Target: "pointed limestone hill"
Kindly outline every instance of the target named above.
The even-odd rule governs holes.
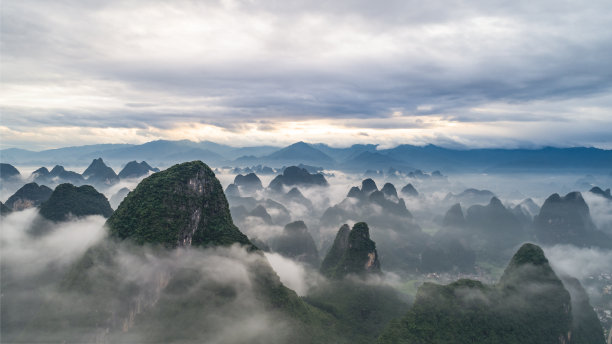
[[[401,189],[401,193],[407,196],[412,197],[417,197],[419,194],[415,187],[410,183],[409,183]]]
[[[129,161],[125,166],[119,173],[118,176],[120,179],[135,178],[146,176],[150,172],[159,172],[159,169],[151,167],[145,160],[139,163],[136,161]]]
[[[108,186],[113,185],[119,182],[119,178],[112,168],[106,165],[102,159],[103,158],[94,159],[87,169],[82,173],[83,177],[87,178],[88,183],[92,183],[98,185],[103,185]]]
[[[261,218],[264,222],[268,224],[272,224],[273,221],[271,216],[263,205],[259,205],[247,214],[249,215],[248,216]]]
[[[284,228],[282,234],[272,239],[270,245],[272,251],[277,252],[284,256],[291,258],[295,260],[309,264],[316,268],[320,263],[317,249],[314,241],[306,225],[303,221],[298,221],[287,224]]]
[[[326,154],[304,142],[297,142],[262,158],[263,160],[282,161],[302,161],[306,163],[329,164],[334,163],[334,160]]]
[[[262,183],[259,177],[254,173],[249,173],[245,175],[239,174],[234,179],[234,184],[244,191],[250,193],[263,189]]]
[[[368,198],[371,203],[379,205],[383,209],[385,213],[410,218],[413,216],[406,207],[404,199],[400,199],[396,202],[386,198],[382,191],[375,191],[370,194]]]
[[[44,176],[43,180],[39,182],[37,179],[34,181],[41,183],[47,181],[51,181],[62,183],[69,183],[75,185],[81,185],[86,182],[82,175],[73,171],[67,171],[64,167],[60,165],[56,165],[49,173],[47,176]],[[36,171],[40,171],[40,169]]]
[[[294,166],[290,166],[285,169],[282,174],[275,177],[270,183],[268,187],[277,192],[282,191],[283,186],[296,186],[300,185],[305,186],[323,186],[325,187],[329,185],[326,179],[321,173],[311,174],[305,169]]]
[[[49,199],[53,191],[49,188],[43,185],[39,185],[33,182],[26,184],[9,197],[5,204],[7,206],[13,210],[18,211],[33,207],[37,207],[45,201]]]
[[[381,191],[385,196],[398,198],[398,195],[396,189],[394,185],[390,183],[385,183]]]
[[[121,239],[130,239],[139,244],[149,243],[162,245],[168,247],[190,246],[229,245],[236,243],[252,246],[250,241],[232,222],[228,204],[221,185],[210,168],[201,161],[193,161],[176,165],[143,179],[138,185],[124,200],[107,222],[111,235]]]
[[[377,186],[374,180],[370,178],[369,178],[362,180],[362,185],[361,190],[362,192],[368,195],[373,192],[378,190]]]
[[[20,174],[20,173],[15,167],[10,164],[4,163],[0,163],[0,179],[3,180],[7,180],[15,178],[19,178]]]
[[[531,344],[548,343],[584,343],[603,344],[603,338],[588,343],[583,338],[572,336],[575,326],[572,322],[576,315],[573,310],[569,292],[551,268],[541,248],[532,244],[524,244],[513,257],[498,285],[485,285],[478,281],[463,279],[444,286],[426,282],[419,289],[413,306],[404,317],[392,322],[379,338],[378,343],[527,343]],[[601,327],[596,319],[591,319],[586,326]]]
[[[526,234],[520,221],[501,202],[497,197],[492,197],[488,205],[484,206],[480,205],[474,205],[468,208],[466,216],[467,227],[473,235],[480,237],[483,240],[487,241],[490,246],[496,249],[512,247],[514,245],[518,245],[526,239]]]
[[[349,191],[346,197],[349,198],[353,198],[362,199],[364,198],[364,194],[363,193],[360,189],[359,187],[353,186]]]
[[[322,262],[320,270],[322,274],[329,276],[333,275],[337,266],[339,265],[344,255],[348,248],[348,238],[351,230],[348,224],[343,224],[340,228],[331,247],[329,251]]]
[[[40,205],[40,210],[39,214],[45,218],[52,221],[63,221],[67,220],[72,216],[79,217],[91,215],[101,215],[108,218],[114,212],[105,196],[89,185],[84,185],[78,187],[68,183],[64,183],[57,186],[49,198]]]
[[[35,180],[39,179],[40,180],[48,178],[50,174],[50,171],[45,167],[40,167],[40,168],[31,173],[30,179]]]
[[[444,217],[443,222],[443,226],[448,227],[456,227],[461,228],[465,226],[466,222],[460,203],[456,203],[447,211]]]
[[[380,273],[381,269],[375,242],[370,239],[368,224],[361,222],[355,224],[347,237],[346,230],[348,226],[342,226],[339,231],[332,247],[324,260],[321,271],[326,276],[332,278],[341,278],[348,274],[355,274]],[[333,262],[337,262],[334,266]]]
[[[61,339],[70,342],[91,342],[94,334],[104,342],[207,342],[219,334],[221,329],[234,329],[236,319],[252,318],[252,314],[262,314],[289,330],[280,334],[266,329],[254,332],[248,329],[250,336],[242,334],[230,337],[229,342],[345,343],[336,331],[336,320],[332,315],[307,304],[293,291],[284,286],[266,259],[233,224],[221,185],[210,168],[199,160],[176,165],[146,178],[128,195],[107,223],[113,237],[127,240],[107,240],[89,249],[74,266],[64,280],[63,289],[76,296],[69,306],[48,307],[51,311],[50,323],[60,328],[58,332],[70,337]],[[121,265],[127,263],[118,258],[120,252],[129,254],[144,264],[143,274],[150,273],[150,280],[121,283],[126,277]],[[69,328],[92,328],[85,338]],[[171,264],[147,266],[146,261],[158,261],[159,258]],[[54,323],[55,315],[67,312],[61,323]],[[196,261],[188,257],[199,257]]]
[[[551,245],[558,244],[570,244],[583,247],[596,246],[607,248],[612,248],[612,238],[605,233],[598,230],[591,219],[589,208],[582,196],[580,192],[570,192],[566,196],[562,197],[555,193],[546,199],[534,221],[536,236],[537,240],[543,244]]]
[[[228,185],[225,191],[226,196],[230,198],[233,197],[241,197],[241,195],[237,185],[232,183],[233,184]]]
[[[612,200],[612,196],[610,188],[604,190],[599,187],[595,186],[588,191],[593,194],[598,195],[605,198],[609,200]]]
[[[297,187],[293,187],[287,194],[284,195],[284,199],[289,202],[294,202],[302,205],[310,209],[313,207],[313,203],[307,198],[303,195]]]

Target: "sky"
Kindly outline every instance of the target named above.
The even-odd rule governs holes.
[[[609,0],[430,1],[396,0],[383,1],[285,1],[231,0],[215,1],[65,0],[43,1],[21,0],[1,2],[0,148],[16,147],[34,150],[97,143],[142,143],[158,139],[208,140],[238,146],[265,144],[279,146],[302,140],[344,147],[354,143],[375,143],[387,148],[402,143],[470,147],[593,146],[612,150],[612,5]]]

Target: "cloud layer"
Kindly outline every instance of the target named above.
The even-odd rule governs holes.
[[[306,137],[339,145],[349,142],[417,143],[454,141],[472,146],[578,145],[612,146],[610,135],[602,129],[611,125],[612,44],[611,11],[606,1],[525,2],[391,1],[382,5],[364,1],[338,1],[330,4],[272,1],[176,1],[171,4],[158,1],[60,1],[48,2],[28,0],[3,4],[2,25],[3,75],[2,124],[3,146],[51,146],[108,141],[109,135],[119,142],[140,142],[158,138],[214,138],[220,141],[249,144],[270,140],[280,144],[295,141],[295,131]],[[60,132],[69,139],[54,139]],[[345,142],[334,138],[341,134]]]

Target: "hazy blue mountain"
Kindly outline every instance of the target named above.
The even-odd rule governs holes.
[[[382,191],[375,191],[370,194],[368,198],[370,203],[379,205],[383,210],[385,214],[392,214],[398,216],[410,218],[413,215],[407,210],[404,199],[398,199],[392,200],[388,199]]]
[[[258,205],[246,215],[248,216],[261,218],[264,222],[268,224],[272,224],[273,222],[271,215],[268,212],[264,206],[260,204],[261,205]]]
[[[417,197],[419,194],[415,187],[410,183],[409,183],[401,189],[401,193],[406,196],[411,197]]]
[[[123,161],[128,160],[144,160],[166,164],[191,160],[198,159],[206,161],[217,162],[224,161],[223,157],[215,152],[205,149],[200,148],[196,142],[185,140],[178,141],[156,140],[144,144],[105,151],[102,156],[110,160],[119,160]]]
[[[130,191],[131,190],[126,187],[124,187],[119,190],[113,195],[111,197],[109,201],[110,204],[113,209],[117,209],[120,204],[123,200],[129,193]]]
[[[472,233],[476,239],[485,241],[488,248],[495,250],[502,248],[509,248],[524,241],[527,236],[521,223],[510,210],[505,207],[497,197],[492,197],[488,205],[474,205],[468,208],[466,214],[466,223],[470,233]]]
[[[368,195],[375,191],[378,191],[378,188],[374,180],[370,178],[367,178],[362,181],[361,191],[365,194]]]
[[[443,226],[448,227],[465,228],[466,222],[460,203],[456,203],[447,211],[444,217],[443,222]]]
[[[66,170],[63,166],[57,165],[46,175],[47,168],[41,168],[32,173],[36,175],[34,181],[40,184],[46,184],[69,183],[75,185],[81,185],[85,183],[85,180],[82,175],[73,171]]]
[[[106,157],[100,153],[110,150],[118,149],[133,146],[128,144],[98,144],[94,145],[76,146],[45,150],[37,152],[19,149],[7,149],[0,151],[0,154],[5,161],[10,161],[14,163],[23,164],[80,164],[84,161],[88,161],[99,156]]]
[[[150,172],[159,172],[159,169],[151,167],[146,161],[142,161],[139,163],[134,160],[127,163],[122,170],[118,174],[119,178],[123,179],[130,178],[136,178],[147,175]]]
[[[596,186],[592,188],[588,191],[594,194],[598,195],[605,198],[609,200],[612,200],[612,196],[610,188],[606,189],[605,191],[600,188]]]
[[[313,203],[307,198],[303,195],[297,187],[294,187],[289,191],[283,197],[286,202],[292,202],[303,205],[304,206],[309,209],[313,209]]]
[[[337,161],[344,161],[349,160],[358,155],[364,152],[375,152],[378,145],[366,144],[356,144],[349,147],[343,148],[335,148],[325,144],[319,143],[311,145],[315,148],[321,151]]]
[[[445,197],[444,201],[451,203],[461,203],[465,205],[480,204],[484,204],[489,202],[492,197],[496,197],[494,193],[488,190],[480,190],[472,188],[469,188],[458,194],[454,194],[450,193]]]
[[[556,193],[548,197],[542,206],[540,212],[534,219],[535,234],[539,242],[550,245],[559,244],[571,244],[579,246],[597,246],[607,248],[612,248],[612,238],[605,233],[598,230],[592,220],[589,209],[580,192],[571,192],[562,197]]]
[[[275,177],[269,184],[268,188],[277,192],[281,191],[283,186],[296,186],[300,185],[305,186],[328,186],[328,182],[322,174],[311,174],[306,169],[302,169],[295,166],[292,166],[285,169],[282,174]]]
[[[115,184],[119,182],[119,178],[113,169],[105,164],[102,158],[96,158],[92,162],[83,173],[82,176],[86,178],[88,183],[90,184],[102,186],[110,186]]]
[[[225,193],[228,198],[236,197],[240,197],[241,195],[238,186],[235,184],[233,183],[228,185],[225,191]]]
[[[398,194],[396,189],[394,185],[391,183],[385,183],[381,191],[385,196],[398,198]]]
[[[256,146],[252,147],[247,147],[233,148],[223,152],[223,155],[229,159],[236,159],[243,156],[265,156],[277,151],[280,147],[270,146]],[[261,171],[253,171],[257,173],[261,173]]]
[[[0,179],[7,180],[13,178],[17,178],[20,176],[20,172],[13,166],[9,164],[5,163],[0,163]]]
[[[381,153],[398,160],[410,163],[421,168],[460,171],[466,170],[475,171],[507,172],[564,170],[569,171],[574,170],[597,169],[611,170],[612,166],[612,150],[579,147],[573,148],[556,148],[548,147],[536,149],[450,149],[432,145],[421,146],[401,145],[394,148],[380,151]]]
[[[280,235],[271,239],[269,245],[271,250],[289,258],[305,263],[309,264],[313,267],[318,268],[320,262],[318,252],[314,241],[306,225],[303,221],[296,221],[286,225]]]
[[[245,175],[239,174],[234,178],[234,185],[238,186],[241,190],[247,193],[251,193],[263,189],[262,183],[258,176],[254,173],[250,173]]]
[[[351,156],[341,164],[344,169],[355,170],[378,169],[385,169],[389,167],[392,167],[400,169],[412,169],[408,163],[404,161],[396,159],[388,155],[374,151],[364,151],[354,156]]]
[[[558,148],[548,147],[536,149],[453,149],[430,145],[420,146],[402,145],[389,149],[376,150],[376,145],[356,145],[346,148],[333,148],[323,144],[311,144],[300,142],[281,149],[269,146],[247,147],[233,147],[212,142],[173,141],[160,140],[138,145],[116,144],[107,144],[60,148],[36,152],[13,148],[1,150],[0,155],[4,162],[16,164],[71,164],[99,157],[109,161],[119,162],[144,159],[158,163],[165,163],[198,158],[215,163],[233,160],[241,165],[268,162],[279,164],[298,164],[302,162],[330,167],[337,162],[344,162],[337,167],[345,169],[386,169],[391,168],[407,170],[412,166],[422,169],[452,171],[504,172],[541,171],[559,171],[612,170],[612,150],[580,147],[568,148]]]
[[[297,164],[302,163],[329,166],[333,165],[336,162],[326,154],[315,148],[309,144],[302,142],[298,142],[270,154],[260,158],[263,161],[277,162],[283,164]]]
[[[176,141],[158,140],[139,145],[121,144],[106,144],[82,146],[45,150],[39,152],[11,149],[0,151],[0,155],[7,161],[23,164],[45,164],[49,163],[70,164],[79,164],[85,161],[100,157],[108,161],[119,162],[134,160],[145,160],[167,164],[178,161],[191,160],[195,158],[216,162],[228,160],[216,152],[204,148],[198,143],[186,140]],[[233,150],[233,147],[226,146],[228,150]]]
[[[43,185],[39,185],[33,182],[24,185],[11,196],[6,201],[5,205],[13,210],[18,211],[33,207],[37,207],[43,202],[49,199],[53,191],[53,190]]]

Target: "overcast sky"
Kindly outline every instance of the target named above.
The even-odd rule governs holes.
[[[141,143],[156,139],[210,140],[233,145],[286,144],[301,140],[343,146],[355,143],[379,143],[386,147],[404,143],[473,147],[593,146],[612,149],[612,7],[610,0],[429,1],[312,1],[182,1],[2,0],[0,146],[36,149],[96,143]]]

